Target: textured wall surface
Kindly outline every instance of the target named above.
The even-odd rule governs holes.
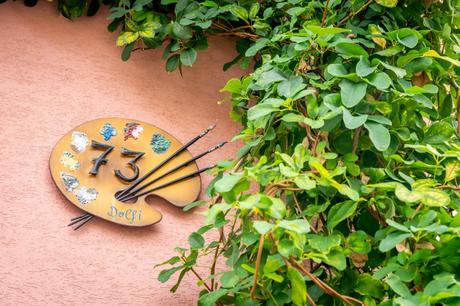
[[[222,72],[222,64],[233,57],[233,43],[229,41],[210,41],[210,51],[199,54],[199,60],[193,68],[184,70],[184,76],[166,73],[160,51],[136,52],[127,63],[120,60],[120,48],[115,48],[115,35],[106,31],[105,11],[92,18],[84,18],[71,22],[56,13],[54,5],[44,1],[34,8],[27,8],[20,1],[0,4],[0,119],[0,203],[2,211],[0,218],[0,305],[192,305],[196,303],[197,288],[191,276],[185,279],[183,287],[174,295],[168,292],[173,283],[160,284],[156,279],[158,271],[152,266],[172,256],[174,247],[187,243],[187,233],[200,226],[201,216],[184,212],[161,201],[153,201],[163,213],[163,220],[153,227],[138,229],[127,228],[100,220],[94,220],[76,232],[65,226],[71,218],[80,214],[80,210],[66,201],[52,182],[48,168],[48,158],[53,146],[64,133],[81,123],[94,118],[114,116],[134,118],[154,124],[170,132],[184,143],[215,120],[220,125],[203,140],[192,147],[191,152],[196,154],[233,135],[239,129],[228,117],[228,106],[215,103],[222,97],[217,93],[228,78],[238,75],[239,71]],[[201,167],[233,154],[237,149],[233,143],[217,153],[198,162]],[[209,182],[209,177],[204,177],[204,183]]]

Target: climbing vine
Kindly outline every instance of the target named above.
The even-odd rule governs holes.
[[[459,81],[460,65],[460,0],[271,0],[267,1],[185,0],[104,0],[110,9],[108,30],[119,33],[116,44],[122,48],[121,57],[127,61],[134,51],[162,47],[167,72],[194,65],[199,51],[206,49],[209,35],[236,36],[237,57],[223,65],[224,70],[235,64],[252,71],[239,79],[230,79],[223,89],[232,108],[231,118],[241,123],[241,132],[233,138],[244,143],[234,159],[221,161],[213,172],[215,177],[207,189],[209,200],[191,203],[185,210],[204,205],[204,225],[189,236],[187,245],[177,248],[177,255],[164,262],[158,281],[176,280],[170,291],[175,292],[186,274],[192,274],[198,279],[200,305],[289,305],[460,305],[460,218],[457,214],[460,203]],[[100,1],[60,0],[57,5],[64,16],[72,18],[96,13]]]

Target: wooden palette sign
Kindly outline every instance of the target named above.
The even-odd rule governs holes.
[[[123,225],[140,227],[154,224],[160,221],[162,214],[145,200],[151,193],[165,199],[175,206],[182,207],[197,199],[201,189],[201,180],[198,174],[212,167],[199,170],[196,163],[197,159],[223,146],[223,143],[195,157],[185,149],[214,128],[210,127],[183,146],[175,137],[153,125],[136,120],[117,118],[102,118],[87,122],[74,128],[61,138],[52,151],[50,159],[50,168],[52,177],[58,188],[69,201],[87,213],[81,217],[74,218],[74,222],[87,220],[94,216]]]

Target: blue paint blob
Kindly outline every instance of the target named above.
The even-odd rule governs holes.
[[[105,141],[106,141],[110,140],[112,136],[116,136],[117,134],[117,132],[115,128],[109,123],[105,123],[99,132],[103,137]]]
[[[171,144],[171,141],[165,138],[163,135],[159,134],[154,134],[152,137],[151,142],[150,144],[153,150],[156,154],[162,154],[166,152],[169,148]]]

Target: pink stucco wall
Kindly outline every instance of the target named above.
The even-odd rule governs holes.
[[[166,74],[160,51],[137,52],[127,63],[120,60],[120,49],[115,47],[115,35],[106,31],[107,20],[104,11],[93,18],[84,18],[71,22],[56,13],[54,4],[42,0],[36,8],[27,8],[19,1],[0,4],[0,203],[0,305],[195,305],[198,290],[192,277],[186,278],[181,289],[174,295],[168,292],[172,283],[161,284],[156,279],[158,272],[153,266],[174,254],[173,247],[186,244],[188,233],[200,225],[201,216],[191,213],[186,213],[163,202],[156,203],[164,215],[162,222],[150,228],[135,229],[123,227],[100,220],[95,220],[76,232],[66,227],[69,219],[81,213],[76,207],[67,202],[54,185],[49,175],[48,158],[53,146],[62,135],[75,126],[90,119],[113,116],[136,118],[156,125],[172,133],[182,141],[188,140],[210,123],[217,121],[220,125],[209,136],[194,146],[191,151],[196,154],[222,140],[230,138],[239,129],[228,117],[228,106],[215,103],[221,98],[218,92],[227,79],[241,72],[234,70],[224,73],[220,67],[233,56],[233,43],[229,41],[211,41],[210,51],[199,55],[199,60],[192,69],[185,69],[183,78],[178,73]],[[235,153],[236,144],[230,144],[218,153],[199,161],[200,167]],[[209,182],[209,177],[204,177],[204,183]]]

